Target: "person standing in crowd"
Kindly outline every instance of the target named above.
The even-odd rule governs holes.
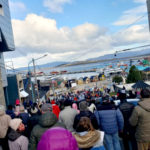
[[[59,118],[60,109],[58,105],[56,104],[54,100],[51,101],[52,107],[52,112],[57,116],[55,117]]]
[[[96,107],[94,103],[91,103],[91,104],[88,108],[93,114],[96,109]]]
[[[25,113],[25,109],[23,105],[22,104],[19,108],[19,112],[20,112],[18,116],[16,117],[21,119],[23,124],[24,124],[25,128],[24,133],[23,134],[28,137],[29,137],[28,127],[27,127],[29,120],[29,115],[26,111]]]
[[[6,111],[7,116],[8,115],[13,119],[16,117],[14,111],[13,110],[13,106],[12,105],[8,105],[8,109]]]
[[[10,125],[10,131],[8,133],[8,137],[9,149],[12,150],[28,150],[28,145],[29,141],[28,141],[27,137],[26,137],[21,134],[25,129],[25,128],[24,124],[23,124],[21,119],[17,118],[16,119],[12,119],[10,122],[9,127]]]
[[[7,133],[9,126],[10,120],[11,122],[11,117],[5,113],[5,107],[2,105],[0,105],[0,146],[2,146],[3,150],[9,150],[8,144]]]
[[[134,105],[134,104],[127,102],[126,98],[126,94],[125,90],[122,90],[120,93],[118,98],[120,99],[120,103],[118,107],[122,113],[124,118],[124,126],[123,133],[119,135],[122,137],[125,150],[130,150],[129,144],[129,140],[131,142],[132,150],[137,150],[137,144],[135,138],[135,127],[132,127],[129,122],[129,119],[135,106]]]
[[[74,137],[73,137],[71,132],[65,129],[57,127],[50,129],[45,132],[42,136],[39,143],[38,142],[37,150],[78,150],[78,146],[76,141]]]
[[[20,112],[18,116],[18,117],[22,119],[22,121],[25,126],[26,127],[28,123],[29,118],[29,114],[25,112],[25,109],[23,105],[21,107],[20,105],[19,112]]]
[[[124,121],[123,116],[119,109],[116,109],[115,105],[111,103],[111,101],[107,99],[106,100],[104,99],[102,104],[96,112],[95,110],[95,115],[97,119],[99,127],[100,130],[105,132],[104,140],[105,146],[107,150],[121,150],[121,148],[119,140],[118,132],[122,132],[123,130]]]
[[[98,125],[96,117],[94,114],[95,113],[93,113],[90,111],[89,111],[87,102],[85,101],[83,101],[79,103],[80,114],[76,115],[74,121],[73,128],[76,130],[77,125],[79,122],[81,118],[82,117],[86,117],[90,118],[91,121],[94,128],[97,129],[98,129]]]
[[[36,114],[40,115],[41,113],[38,107],[37,103],[33,103],[29,111],[29,113],[31,116]]]
[[[16,99],[15,107],[15,111],[14,112],[16,116],[18,116],[20,112],[20,100],[18,99]]]
[[[132,126],[136,126],[136,132],[135,136],[137,141],[138,149],[139,150],[149,150],[150,148],[150,90],[146,89],[143,89],[141,92],[141,97],[142,97],[141,101],[139,101],[137,106],[135,107],[131,116],[129,120]]]
[[[71,108],[71,104],[72,104],[70,100],[66,100],[64,103],[65,106],[64,110],[61,111],[59,115],[59,121],[65,124],[66,128],[71,132],[73,132],[74,131],[73,126],[75,116],[79,113],[75,110],[76,109]]]
[[[27,128],[28,137],[30,137],[31,133],[32,130],[34,126],[38,124],[39,118],[41,114],[37,107],[36,106],[35,102],[30,110],[31,117],[29,117]]]
[[[57,118],[55,114],[53,113],[52,112],[52,108],[51,104],[43,104],[41,108],[42,114],[39,118],[39,122],[38,123],[33,129],[31,133],[30,139],[29,142],[29,150],[35,150],[37,149],[37,145],[40,140],[41,137],[44,132],[50,128],[58,126],[61,127],[65,128],[65,126],[61,123],[59,123]]]
[[[98,131],[100,130],[95,130],[92,124],[90,119],[87,117],[81,117],[81,118],[77,126],[76,130],[77,132],[72,134],[74,135],[74,136],[77,141],[78,145],[80,149],[81,150],[87,149],[92,150],[96,149],[100,150],[104,150],[105,149],[103,145],[104,132]]]
[[[78,107],[76,103],[73,103],[72,106],[73,110],[74,108],[78,113],[79,115],[80,111],[78,108]]]

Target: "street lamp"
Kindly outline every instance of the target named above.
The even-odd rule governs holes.
[[[49,54],[46,54],[40,57],[35,59],[33,57],[32,59],[28,64],[28,72],[30,72],[30,68],[29,67],[31,63],[33,63],[34,73],[35,84],[37,87],[36,86],[37,90],[37,95],[39,100],[39,93],[37,81],[36,68],[35,61],[43,58],[47,56]],[[33,98],[34,100],[35,98],[33,95],[32,93],[32,99]],[[32,91],[33,94],[33,88],[32,87]],[[29,74],[29,76],[30,76],[30,75]]]

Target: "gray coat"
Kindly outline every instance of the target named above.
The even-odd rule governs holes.
[[[143,100],[138,103],[138,106],[135,107],[131,116],[129,120],[132,126],[136,126],[136,132],[135,136],[137,141],[140,142],[150,142],[150,98],[141,99]]]
[[[73,126],[75,116],[79,113],[74,109],[70,107],[72,106],[68,106],[66,107],[65,107],[63,111],[60,112],[59,117],[59,121],[65,124],[66,128],[70,131],[73,132],[74,131]]]
[[[11,130],[8,134],[8,139],[9,149],[12,150],[28,150],[28,145],[29,141],[28,141],[27,137],[23,136],[19,133],[16,131],[12,129]]]
[[[42,135],[45,131],[53,127],[61,127],[65,128],[64,124],[58,122],[58,120],[56,116],[56,115],[51,112],[47,112],[49,113],[43,114],[41,115],[39,119],[39,123],[34,127],[31,133],[30,139],[29,142],[29,150],[36,150],[38,142],[39,142]]]

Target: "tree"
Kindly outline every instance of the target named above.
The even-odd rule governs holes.
[[[112,80],[114,81],[112,82],[118,83],[118,84],[123,81],[123,78],[121,76],[115,75],[117,76],[114,76]]]
[[[130,69],[129,73],[127,77],[127,81],[125,82],[130,83],[134,83],[140,80],[142,80],[142,76],[139,70],[133,65]]]

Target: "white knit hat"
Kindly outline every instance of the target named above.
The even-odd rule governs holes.
[[[9,125],[12,129],[16,131],[21,123],[22,123],[22,120],[18,118],[17,119],[13,119],[11,120]]]

